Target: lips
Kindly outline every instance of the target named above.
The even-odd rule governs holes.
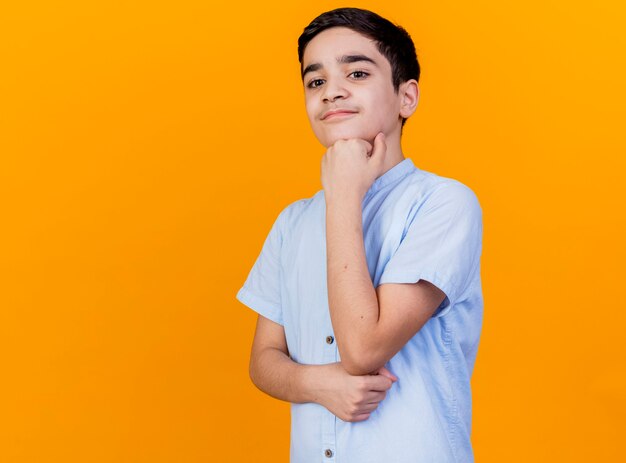
[[[346,109],[333,109],[335,110],[330,110],[325,113],[324,114],[321,119],[324,120],[330,117],[336,116],[338,117],[356,113],[357,112],[352,110]]]

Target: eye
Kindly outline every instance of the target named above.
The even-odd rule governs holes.
[[[349,74],[350,75],[359,80],[363,79],[368,76],[369,76],[369,73],[366,72],[361,70],[356,70]]]
[[[306,86],[309,88],[316,88],[323,84],[323,79],[314,79]]]

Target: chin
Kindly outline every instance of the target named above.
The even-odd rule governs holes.
[[[328,148],[328,147],[332,146],[335,142],[341,139],[350,139],[357,138],[365,140],[372,144],[376,134],[372,135],[371,133],[365,132],[362,130],[357,130],[346,127],[345,129],[338,129],[331,132],[327,132],[317,137],[321,144]]]

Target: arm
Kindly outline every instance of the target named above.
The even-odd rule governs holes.
[[[262,391],[275,398],[295,403],[315,402],[323,406],[344,421],[364,421],[383,399],[396,378],[383,368],[379,375],[351,376],[337,363],[325,365],[304,365],[294,362],[289,356],[283,326],[259,315],[250,358],[250,377],[254,384]]]
[[[384,161],[387,149],[384,134],[380,133],[375,139],[373,146],[366,141],[358,139],[340,140],[328,149],[322,160],[322,182],[325,191],[326,211],[327,277],[330,314],[343,366],[348,373],[358,375],[373,371],[381,367],[402,348],[433,314],[446,296],[439,288],[424,280],[408,284],[383,284],[375,290],[368,271],[363,239],[362,220],[362,201],[370,185],[384,170]]]
[[[262,391],[275,398],[294,403],[315,402],[315,394],[309,387],[316,378],[314,366],[300,365],[290,359],[288,353],[284,330],[282,326],[264,317],[259,314],[250,357],[249,373],[252,382]]]
[[[429,319],[446,296],[441,290],[429,282],[422,280],[412,284],[384,284],[374,289],[366,263],[362,226],[362,199],[358,196],[345,195],[327,201],[326,225],[327,229],[327,271],[330,313],[343,365],[347,372],[354,375],[364,374],[380,368],[404,346],[408,341]]]

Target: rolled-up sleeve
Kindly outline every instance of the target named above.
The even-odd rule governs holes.
[[[280,284],[281,269],[280,262],[281,250],[283,239],[283,232],[282,221],[285,209],[277,217],[251,270],[246,280],[236,296],[238,300],[261,315],[283,326],[283,319],[281,303]]]
[[[480,257],[482,249],[482,210],[475,194],[470,188],[457,181],[452,181],[443,185],[433,192],[415,213],[399,246],[386,265],[378,284],[391,283],[414,283],[420,280],[427,280],[443,291],[447,295],[433,316],[443,316],[463,295],[465,291],[480,271]]]

